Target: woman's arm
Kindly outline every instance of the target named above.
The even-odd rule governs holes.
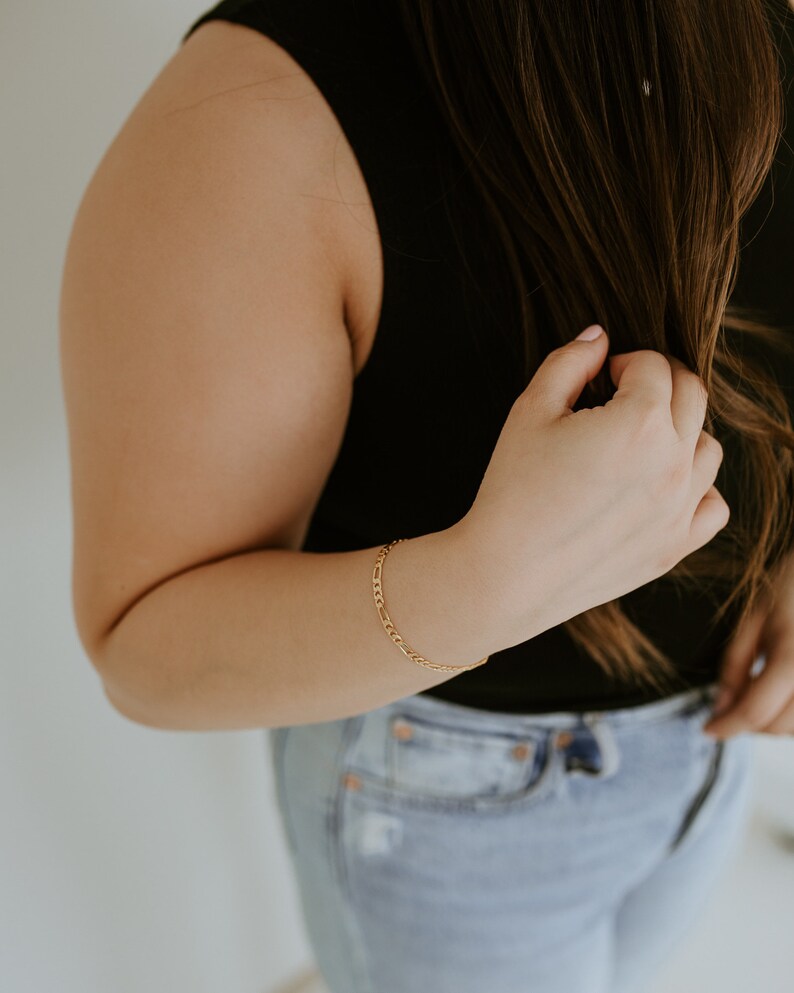
[[[357,223],[338,188],[339,129],[321,97],[280,48],[240,27],[213,21],[194,35],[165,68],[118,134],[91,179],[74,222],[64,269],[61,304],[61,360],[69,429],[74,523],[73,594],[78,633],[114,707],[134,721],[157,727],[190,729],[243,728],[310,722],[356,714],[452,678],[409,661],[384,632],[373,601],[371,577],[378,548],[322,555],[297,551],[341,442],[350,406],[353,370],[343,288],[349,281],[343,224]],[[397,629],[414,648],[436,662],[465,665],[500,647],[498,608],[482,585],[460,528],[407,541],[393,549],[382,569],[386,603]]]

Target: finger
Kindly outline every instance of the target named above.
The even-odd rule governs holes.
[[[671,412],[673,423],[681,439],[690,439],[695,443],[698,439],[707,413],[707,392],[704,381],[675,356],[666,355],[671,367],[672,387]]]
[[[708,722],[702,730],[722,739],[741,732],[756,732],[770,724],[786,708],[794,696],[794,654],[781,654],[777,651],[768,661],[761,673],[753,679],[728,711]]]
[[[654,350],[644,349],[610,357],[610,375],[617,389],[610,402],[631,399],[649,400],[669,407],[672,394],[672,381],[670,364],[662,353]]]
[[[690,524],[689,537],[691,551],[698,549],[709,542],[719,531],[727,525],[730,517],[730,509],[716,487],[712,485],[699,502]]]
[[[750,681],[752,667],[761,650],[763,632],[769,609],[766,603],[760,603],[739,625],[726,647],[722,659],[719,678],[720,690],[715,701],[714,716],[719,711],[724,712],[742,692]]]
[[[787,734],[794,734],[794,696],[790,701],[771,723],[759,730],[763,733],[782,735]]]
[[[575,339],[549,352],[541,363],[524,392],[532,395],[536,407],[540,407],[553,416],[561,416],[574,413],[572,409],[586,384],[594,378],[602,367],[608,348],[608,336],[605,331],[594,339]]]
[[[609,359],[610,375],[614,384],[617,384],[626,366],[630,359],[636,352],[631,352],[617,353],[610,356]]]
[[[713,486],[723,459],[723,450],[719,441],[703,429],[694,450],[690,480],[690,494],[693,506],[696,506],[705,493]]]

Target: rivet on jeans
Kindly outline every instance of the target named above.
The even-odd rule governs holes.
[[[345,773],[341,782],[346,789],[356,790],[360,790],[362,785],[360,777],[352,773]]]
[[[567,747],[574,740],[574,735],[569,731],[560,731],[555,738],[555,745],[560,748]]]

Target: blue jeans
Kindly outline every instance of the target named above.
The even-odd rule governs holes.
[[[719,742],[702,732],[717,687],[712,684],[639,706],[616,710],[520,715],[476,709],[416,694],[354,717],[267,730],[279,810],[298,888],[303,919],[318,968],[333,993],[641,993],[699,917],[724,868],[736,852],[750,809],[753,736],[745,733]]]

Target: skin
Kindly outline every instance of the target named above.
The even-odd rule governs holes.
[[[778,735],[794,735],[794,554],[785,559],[771,598],[758,607],[737,630],[726,649],[721,665],[720,684],[724,689],[724,698],[716,700],[715,717],[704,726],[704,731],[721,740],[745,732]],[[765,655],[764,667],[754,675],[751,671],[760,653]]]
[[[380,243],[372,207],[355,158],[325,103],[287,55],[259,33],[219,21],[204,25],[171,60],[131,114],[97,170],[78,213],[67,256],[61,305],[62,359],[69,412],[75,516],[74,600],[78,631],[118,711],[141,723],[174,728],[249,727],[325,719],[362,712],[449,678],[400,662],[359,589],[368,589],[375,549],[314,557],[296,553],[343,434],[355,375],[372,348],[382,290]],[[403,543],[388,557],[389,592],[409,640],[432,658],[464,663],[530,636],[579,612],[652,578],[710,538],[717,524],[689,535],[693,509],[715,475],[720,453],[705,445],[693,476],[691,456],[703,418],[694,375],[638,353],[610,357],[610,371],[623,396],[608,411],[571,413],[566,407],[605,359],[606,342],[572,345],[579,359],[553,357],[501,440],[506,453],[525,452],[525,477],[517,478],[512,453],[501,472],[496,458],[475,513],[453,528]],[[498,532],[507,536],[506,555],[515,549],[510,487],[523,497],[537,473],[526,444],[554,449],[550,431],[593,432],[583,457],[605,442],[599,421],[642,428],[638,415],[663,386],[666,431],[671,413],[682,444],[675,461],[676,480],[663,479],[680,504],[677,548],[637,548],[591,589],[569,588],[583,545],[539,568],[518,563],[509,592],[487,571]],[[622,530],[654,540],[654,527],[628,528],[601,515],[582,537],[608,545]],[[550,602],[537,595],[528,618],[525,591],[541,584]],[[651,516],[641,488],[629,510]],[[509,593],[518,593],[523,612],[504,612]],[[660,441],[653,430],[641,447],[654,452]],[[301,677],[311,662],[313,683]]]

